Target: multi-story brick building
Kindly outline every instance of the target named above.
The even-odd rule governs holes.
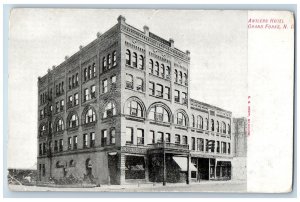
[[[197,176],[203,179],[229,179],[231,175],[231,162],[233,155],[232,148],[234,139],[231,134],[232,115],[229,111],[191,99],[190,94],[190,55],[189,51],[184,52],[175,48],[173,39],[166,40],[150,32],[147,26],[141,31],[127,24],[123,16],[119,16],[118,23],[102,35],[98,34],[96,39],[85,47],[80,46],[80,50],[70,57],[66,57],[64,62],[48,71],[46,75],[38,79],[39,104],[38,109],[38,166],[39,180],[43,182],[71,176],[80,180],[90,180],[98,184],[121,184],[135,180],[157,182],[175,182],[196,180]]]

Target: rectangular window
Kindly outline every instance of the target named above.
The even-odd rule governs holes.
[[[216,152],[219,153],[220,153],[220,141],[217,141],[217,145]]]
[[[107,87],[108,89],[107,84],[107,79],[104,79],[102,82],[102,93],[106,93],[107,91]]]
[[[174,95],[175,102],[178,102],[179,104],[180,100],[180,92],[177,90],[175,90],[175,97]]]
[[[72,79],[72,87],[75,87],[75,76],[73,74]]]
[[[192,137],[191,140],[191,150],[195,150],[195,145],[196,141],[195,143],[195,137]]]
[[[165,94],[164,92],[165,96],[164,99],[168,99],[169,101],[170,97],[170,88],[166,86],[165,87]]]
[[[46,173],[45,164],[42,164],[42,176],[45,177]]]
[[[71,108],[73,103],[73,96],[72,95],[68,97],[68,101],[67,106],[69,108]]]
[[[101,139],[101,146],[103,147],[107,145],[107,130],[102,130]]]
[[[183,136],[182,140],[182,144],[185,145],[187,145],[187,136]]]
[[[111,89],[114,90],[116,89],[116,76],[112,76],[111,79]]]
[[[180,135],[176,134],[175,137],[175,144],[180,144]]]
[[[159,84],[157,84],[157,90],[156,88],[157,96],[157,97],[162,98],[163,98],[163,86]]]
[[[43,153],[42,151],[43,155],[46,154],[46,143],[43,143]]]
[[[64,100],[61,100],[60,103],[60,111],[63,111],[64,109]]]
[[[69,77],[69,89],[73,88],[72,87],[72,79],[73,78]]]
[[[222,143],[222,153],[225,154],[226,154],[226,149],[227,151],[226,146],[226,142],[222,142],[221,145]]]
[[[56,109],[55,107],[56,112],[59,112],[59,102],[56,102]]]
[[[136,83],[136,87],[138,91],[143,91],[143,79],[139,78],[137,78]]]
[[[126,130],[126,144],[133,144],[133,128],[127,127]]]
[[[83,134],[83,148],[87,148],[88,146],[87,138],[87,134]]]
[[[156,141],[158,143],[164,142],[163,141],[163,132],[157,132]]]
[[[75,106],[79,104],[79,100],[78,93],[77,93],[75,94],[74,95],[74,104]]]
[[[170,133],[166,133],[165,136],[165,141],[166,143],[170,143],[171,141],[171,137]]]
[[[73,139],[73,149],[76,150],[77,148],[77,142],[78,144],[77,140],[77,136],[74,136]]]
[[[117,64],[117,60],[116,51],[114,51],[113,54],[113,66],[116,66]]]
[[[115,144],[115,129],[114,128],[110,130],[110,144]]]
[[[91,99],[96,98],[96,87],[97,86],[93,85],[91,87]]]
[[[58,141],[56,139],[54,142],[54,152],[57,152],[58,150]]]
[[[154,144],[155,142],[155,135],[154,131],[150,131],[149,134],[149,142],[150,144]]]
[[[79,75],[80,74],[76,73],[75,80],[75,86],[78,86],[79,84]]]
[[[92,73],[94,79],[96,76],[96,69],[95,62],[92,67]]]
[[[183,92],[182,93],[182,103],[186,105],[187,103],[187,93]]]
[[[153,82],[149,82],[149,85],[150,95],[155,95],[155,86]]]
[[[44,109],[40,110],[40,117],[41,119],[44,118],[44,110],[42,110]]]
[[[126,88],[131,89],[133,89],[133,76],[130,74],[126,74]]]
[[[144,130],[142,129],[137,129],[137,144],[140,145],[144,145]]]
[[[205,140],[206,150],[204,151],[208,152],[209,150],[209,140],[207,139]]]
[[[228,154],[232,153],[231,152],[230,142],[229,144],[228,142]]]
[[[88,68],[88,79],[92,78],[92,69],[90,65]]]
[[[72,148],[72,138],[70,137],[68,137],[68,150],[71,150]]]
[[[42,155],[43,154],[42,149],[42,144],[39,144],[39,155]]]
[[[59,142],[59,150],[60,152],[63,151],[63,139],[60,139]]]
[[[88,101],[89,99],[89,89],[87,88],[85,89],[84,90],[84,102]]]
[[[90,147],[94,147],[95,145],[95,134],[96,133],[92,132],[90,134]]]

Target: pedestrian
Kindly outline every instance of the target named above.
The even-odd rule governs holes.
[[[200,171],[198,171],[197,174],[197,182],[200,182]]]

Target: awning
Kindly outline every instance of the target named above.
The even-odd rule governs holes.
[[[181,157],[173,157],[174,160],[181,169],[181,171],[187,171],[187,158]],[[189,167],[190,171],[197,171],[197,169],[194,165],[193,163],[189,162]]]

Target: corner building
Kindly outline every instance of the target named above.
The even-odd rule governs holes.
[[[194,100],[190,98],[190,51],[183,52],[175,48],[173,39],[165,40],[149,31],[147,26],[141,31],[127,24],[123,16],[119,16],[118,23],[102,35],[98,33],[96,39],[85,47],[80,46],[80,50],[70,57],[66,57],[64,62],[48,71],[46,75],[38,79],[39,104],[38,109],[38,178],[40,183],[70,179],[77,182],[85,182],[99,184],[121,184],[133,182],[187,182],[194,181],[198,178],[210,180],[215,179],[230,179],[233,141],[230,130],[232,121],[231,112]]]

